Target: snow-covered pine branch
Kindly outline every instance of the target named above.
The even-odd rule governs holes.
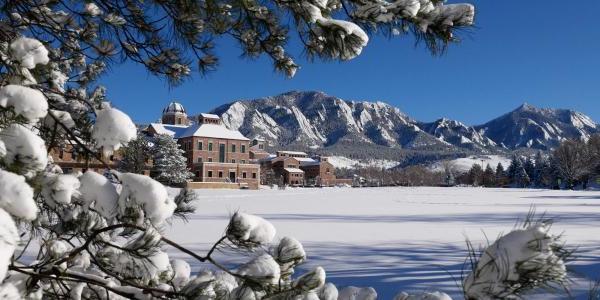
[[[204,73],[216,68],[219,62],[214,40],[223,37],[234,38],[240,45],[244,55],[251,58],[264,55],[271,59],[276,70],[292,78],[299,68],[288,48],[291,27],[300,34],[305,48],[310,55],[328,59],[347,60],[358,56],[369,41],[368,34],[380,32],[397,34],[412,31],[418,40],[423,40],[433,53],[438,53],[457,40],[454,30],[474,25],[475,7],[469,4],[448,4],[440,0],[317,0],[295,1],[285,0],[251,1],[149,1],[123,5],[118,1],[112,0],[81,2],[24,0],[7,2],[0,11],[4,25],[0,29],[3,37],[15,37],[25,32],[27,37],[21,37],[5,49],[21,67],[13,72],[31,83],[38,82],[31,73],[36,64],[50,64],[48,82],[60,92],[65,82],[71,79],[60,70],[64,65],[71,67],[83,66],[86,58],[94,60],[78,78],[82,84],[93,81],[111,58],[126,58],[143,65],[152,73],[163,76],[172,84],[181,83],[194,69]],[[64,45],[59,53],[39,46],[46,40]],[[55,63],[50,63],[48,58],[57,54],[61,56],[71,56],[71,59]]]

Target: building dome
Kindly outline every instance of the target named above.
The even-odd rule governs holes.
[[[181,113],[185,114],[186,113],[184,108],[183,105],[177,102],[170,102],[163,110],[163,114],[168,114]]]
[[[189,125],[190,122],[187,115],[183,105],[177,102],[171,102],[163,109],[162,118],[162,124],[181,125]]]

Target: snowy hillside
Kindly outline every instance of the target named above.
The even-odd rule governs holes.
[[[453,171],[461,173],[464,172],[468,172],[474,164],[478,164],[485,168],[488,164],[495,170],[498,164],[499,163],[503,165],[504,169],[507,169],[510,164],[511,159],[503,156],[497,155],[474,155],[468,157],[451,160],[447,162],[437,162],[431,165],[430,168],[431,170],[443,172],[445,167],[444,164],[448,164],[452,169]]]
[[[341,156],[330,156],[328,160],[333,166],[337,168],[352,169],[359,167],[375,167],[388,169],[396,166],[400,163],[395,161],[379,159],[363,160],[356,160],[348,158]]]
[[[562,109],[542,109],[526,104],[524,104],[515,110],[485,124],[476,127],[481,133],[503,147],[513,149],[522,147],[546,150],[557,146],[562,141],[566,139],[587,139],[592,134],[600,132],[598,125],[587,116],[579,112]]]

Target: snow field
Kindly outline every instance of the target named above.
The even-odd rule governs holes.
[[[571,288],[579,298],[586,299],[584,293],[589,289],[590,279],[597,279],[600,266],[600,241],[598,237],[600,221],[600,194],[596,192],[467,188],[421,188],[388,188],[366,189],[338,188],[243,191],[231,190],[197,190],[196,213],[189,218],[189,222],[176,221],[166,230],[166,236],[199,253],[204,254],[211,245],[223,235],[231,215],[237,211],[259,215],[272,223],[277,230],[276,242],[283,237],[290,236],[299,240],[306,250],[307,261],[296,270],[299,275],[321,266],[325,269],[328,282],[333,282],[340,290],[346,286],[373,286],[381,299],[392,299],[400,290],[412,293],[437,290],[447,293],[455,299],[462,299],[457,283],[460,279],[466,256],[465,236],[471,239],[475,245],[485,245],[487,237],[492,243],[500,233],[508,233],[514,226],[517,220],[526,216],[531,205],[535,205],[538,213],[554,218],[555,223],[549,231],[554,234],[563,233],[568,246],[579,247],[577,261],[566,265],[575,281]],[[225,252],[216,257],[223,262],[236,267],[252,259]],[[192,273],[211,266],[196,261],[173,249],[168,249],[172,258],[184,258],[192,267]],[[527,299],[559,299],[565,296],[536,295]]]

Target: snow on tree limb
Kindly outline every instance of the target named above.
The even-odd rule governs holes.
[[[0,169],[0,207],[15,216],[27,220],[33,220],[37,217],[38,209],[34,199],[34,193],[32,188],[25,182],[25,177]]]
[[[25,126],[18,124],[12,124],[0,132],[0,138],[4,143],[6,150],[6,154],[4,158],[8,164],[18,164],[23,166],[23,173],[27,176],[31,176],[45,168],[48,162],[48,155],[45,146],[45,141]]]
[[[117,211],[119,195],[114,185],[105,177],[95,172],[88,170],[79,178],[81,186],[79,190],[85,207],[92,207],[101,215],[110,220],[116,215]]]
[[[15,113],[28,119],[32,123],[47,115],[48,105],[46,98],[40,91],[28,87],[17,85],[11,85],[13,84],[4,86],[0,90],[0,106],[5,108],[12,107]]]
[[[137,209],[141,208],[143,211],[143,217],[149,219],[154,225],[161,225],[167,219],[171,217],[176,207],[175,203],[170,199],[164,186],[158,182],[147,176],[138,174],[126,173],[118,174],[118,176],[122,183],[122,189],[119,198],[119,212],[122,216],[127,215],[127,210],[132,209]]]
[[[35,39],[25,37],[21,37],[11,42],[10,47],[11,53],[14,59],[18,61],[24,67],[28,69],[33,69],[38,64],[46,65],[49,61],[48,55],[48,51],[42,43]]]
[[[236,212],[231,218],[226,233],[229,240],[237,246],[252,247],[263,244],[267,244],[271,242],[275,236],[276,230],[272,224],[261,217],[240,212]]]
[[[8,268],[8,266],[11,262],[12,256],[15,249],[19,240],[20,240],[16,226],[12,218],[4,209],[0,208],[0,282],[5,279]]]
[[[96,142],[96,149],[102,149],[107,155],[118,149],[123,145],[134,139],[137,135],[137,130],[134,123],[132,121],[126,114],[115,108],[107,107],[98,111],[95,124],[92,131],[92,137]]]

